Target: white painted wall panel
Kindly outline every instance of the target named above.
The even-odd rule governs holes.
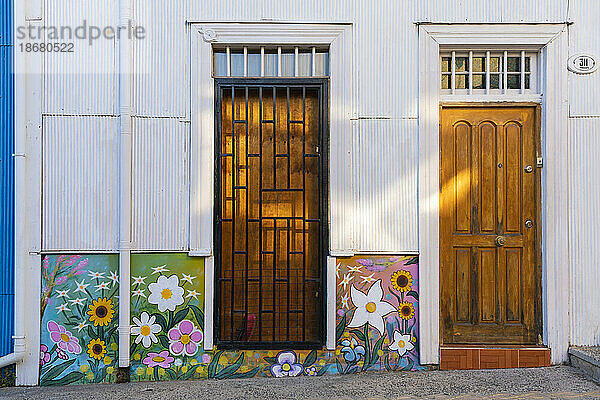
[[[362,117],[384,116],[393,118],[416,117],[417,113],[418,67],[417,57],[418,29],[414,22],[414,1],[403,1],[400,7],[398,0],[379,0],[369,3],[369,7],[361,7],[356,19],[356,56],[358,61],[359,97],[358,114]]]
[[[418,231],[417,220],[418,216],[417,199],[418,155],[418,124],[416,119],[395,119],[391,120],[361,120],[358,136],[354,142],[354,164],[353,171],[356,188],[355,232],[356,250],[360,252],[382,252],[393,253],[418,251]]]
[[[189,102],[188,65],[190,59],[186,55],[188,38],[186,34],[186,20],[189,15],[189,7],[178,2],[150,0],[134,0],[134,19],[137,26],[145,27],[146,33],[145,39],[134,41],[133,45],[135,74],[133,78],[133,86],[134,90],[133,103],[134,115],[156,117],[185,117]]]
[[[570,226],[569,230],[570,258],[570,277],[569,282],[571,295],[570,314],[571,345],[598,345],[600,341],[600,310],[598,298],[598,289],[600,285],[600,269],[597,264],[600,259],[600,250],[598,246],[597,231],[600,224],[600,174],[597,164],[600,147],[600,118],[579,118],[570,120],[569,134],[570,142],[570,180],[569,185],[570,201]]]
[[[561,22],[566,21],[567,9],[569,0],[442,0],[415,0],[419,8],[417,16],[419,21],[442,22]]]
[[[578,0],[570,0],[570,19],[575,23],[569,26],[569,54],[588,52],[600,58],[600,1]],[[569,72],[570,95],[569,98],[571,116],[600,116],[600,71],[589,75],[580,75]]]
[[[74,43],[73,52],[44,52],[44,100],[43,113],[50,114],[117,115],[117,73],[116,41],[102,38],[94,40],[90,43],[86,40],[64,38],[57,41],[61,43]],[[118,25],[118,3],[111,0],[45,0],[44,15],[44,25],[49,28],[70,28],[74,31],[85,24],[88,30],[92,26],[101,28]]]
[[[115,250],[117,246],[118,176],[117,170],[118,166],[118,119],[110,117],[43,117],[43,190],[42,245],[44,250]]]
[[[188,248],[189,218],[189,124],[170,118],[134,118],[133,123],[132,224],[132,241],[134,250],[184,250]]]

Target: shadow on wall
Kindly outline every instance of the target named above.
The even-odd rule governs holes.
[[[210,352],[203,351],[204,299],[204,261],[182,253],[138,254],[132,256],[131,309],[132,316],[131,357],[131,381],[181,380],[203,378],[223,379],[262,376],[313,376],[371,371],[419,370],[418,313],[418,259],[414,257],[357,257],[337,260],[336,274],[337,278],[337,347],[335,351],[321,350],[237,351],[216,349]],[[117,356],[117,305],[115,297],[118,293],[117,256],[91,255],[87,256],[46,256],[43,261],[42,336],[40,357],[41,385],[59,385],[114,381]]]

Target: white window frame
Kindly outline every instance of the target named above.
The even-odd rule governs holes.
[[[539,61],[539,52],[517,48],[505,49],[482,49],[484,50],[470,49],[440,49],[440,66],[444,57],[453,58],[468,58],[469,72],[457,72],[453,70],[440,73],[440,78],[445,75],[449,76],[450,89],[440,89],[442,101],[454,101],[459,96],[477,96],[478,101],[488,96],[492,96],[496,98],[509,97],[517,97],[522,101],[528,101],[539,102],[541,98],[539,94],[539,73],[537,68]],[[509,72],[505,70],[508,57],[520,57],[521,71],[517,72]],[[472,60],[476,57],[486,57],[486,72],[472,72]],[[468,88],[452,88],[453,75],[457,76],[462,75],[468,76],[469,84]],[[498,72],[489,72],[489,60],[494,57],[501,57],[503,69]],[[521,76],[521,88],[507,88],[508,76],[517,74]],[[483,75],[485,88],[472,88],[473,75]],[[491,75],[500,75],[499,88],[491,88]],[[530,71],[525,71],[524,57],[530,57]],[[525,88],[525,75],[530,76],[530,88]]]
[[[328,290],[326,304],[326,344],[329,349],[335,349],[335,282],[334,257],[353,255],[353,239],[352,234],[353,208],[349,206],[353,203],[351,164],[353,121],[356,115],[356,79],[354,66],[353,41],[354,29],[352,23],[318,24],[294,23],[190,23],[191,78],[190,85],[191,158],[190,163],[191,190],[190,199],[190,255],[207,257],[205,263],[205,335],[204,346],[207,351],[213,348],[214,259],[213,255],[214,189],[214,88],[212,47],[214,43],[220,46],[273,46],[328,46],[330,79],[329,130],[330,149],[329,160],[329,255],[326,274]]]
[[[443,99],[440,93],[440,49],[467,47],[527,48],[540,51],[539,77],[540,85],[539,99],[530,99],[542,104],[542,154],[545,158],[542,173],[542,233],[543,341],[551,350],[553,364],[566,361],[568,356],[568,314],[564,312],[564,305],[568,303],[568,264],[568,154],[565,150],[568,146],[568,94],[566,61],[568,54],[568,43],[566,24],[437,24],[421,23],[419,27],[419,223],[420,329],[420,356],[422,364],[439,364],[440,333],[439,250],[439,121],[440,103]],[[482,102],[505,101],[524,101],[523,95],[494,97],[488,95],[483,98],[474,96],[453,97],[454,101],[475,101]]]

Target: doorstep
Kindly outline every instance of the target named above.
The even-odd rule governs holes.
[[[600,383],[600,346],[578,346],[569,348],[569,357],[572,366],[577,368],[597,382]]]
[[[543,347],[521,347],[517,346],[509,347],[483,346],[442,346],[440,352],[440,370],[447,370],[489,369],[508,368],[525,368],[550,366],[550,349]]]

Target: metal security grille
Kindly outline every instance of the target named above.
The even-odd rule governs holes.
[[[218,172],[216,179],[216,250],[218,314],[218,340],[221,347],[247,348],[293,346],[299,348],[320,346],[322,342],[322,271],[326,231],[323,217],[326,213],[326,151],[325,144],[327,93],[327,79],[293,80],[254,80],[216,79],[217,107],[216,163]]]

